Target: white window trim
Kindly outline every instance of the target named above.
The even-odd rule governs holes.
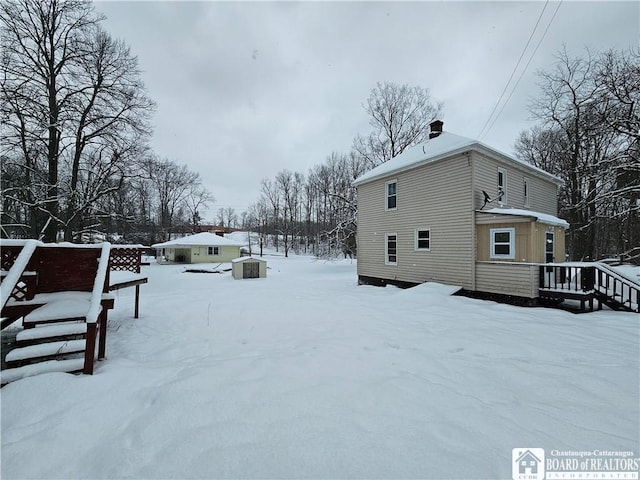
[[[501,259],[515,259],[515,228],[494,228],[490,229],[490,258]],[[495,239],[495,233],[509,233],[510,235],[509,248],[510,246],[510,254],[506,255],[502,254],[495,254],[495,248],[496,244]],[[497,245],[501,245],[504,243],[501,242]]]
[[[384,258],[385,262],[385,265],[397,266],[398,262],[397,263],[398,255],[398,237],[397,233],[389,233],[385,234],[385,254]],[[396,246],[396,261],[394,262],[390,262],[389,259],[388,245],[389,237],[391,236],[395,236]]]
[[[428,227],[421,227],[415,229],[414,238],[414,247],[415,251],[429,251],[431,250],[430,245],[431,247],[431,235],[430,228]],[[421,231],[428,231],[429,233],[429,248],[420,248],[418,245],[418,232],[420,232]]]
[[[526,177],[524,177],[523,182],[523,191],[524,199],[523,203],[524,207],[530,207],[531,201],[531,192],[529,179]]]
[[[394,179],[389,181],[385,182],[385,195],[384,193],[385,210],[390,211],[392,211],[397,210],[398,198],[398,184],[397,179]],[[388,189],[388,185],[396,183],[396,194],[395,192],[396,206],[392,208],[388,208],[388,202],[389,196]]]
[[[502,187],[503,195],[499,202],[501,204],[507,204],[508,188],[508,183],[507,172],[504,168],[498,167],[497,170],[497,185],[496,192],[497,190],[496,198],[499,198],[499,193],[501,187],[499,183],[499,176],[501,172],[503,179],[503,183]]]
[[[214,246],[208,246],[207,249],[207,255],[210,256],[219,256],[220,254],[220,247]],[[209,250],[210,248],[212,253],[209,253]],[[216,253],[216,248],[218,251],[218,253]]]

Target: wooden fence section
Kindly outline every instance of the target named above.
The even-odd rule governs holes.
[[[134,318],[139,318],[139,307],[140,285],[148,283],[148,278],[141,274],[142,261],[141,260],[144,247],[140,246],[124,246],[112,245],[109,261],[110,272],[129,272],[131,275],[116,278],[117,273],[110,276],[109,287],[109,291],[116,291],[124,288],[135,287],[134,314]]]

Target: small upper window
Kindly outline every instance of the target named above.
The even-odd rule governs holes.
[[[497,198],[499,203],[507,203],[507,174],[505,170],[501,168],[498,168],[497,189]]]
[[[397,182],[395,179],[394,181],[386,182],[385,186],[386,190],[386,210],[392,210],[397,208]]]
[[[524,178],[523,183],[524,203],[525,208],[530,206],[530,197],[529,182],[527,178]]]
[[[490,257],[492,258],[515,259],[515,228],[496,228],[494,229],[490,229],[490,240],[491,246]]]
[[[208,255],[212,256],[216,256],[219,255],[219,247],[215,246],[214,247],[210,246],[208,248]]]
[[[416,229],[415,244],[415,250],[423,250],[427,251],[430,250],[430,229],[426,228]]]

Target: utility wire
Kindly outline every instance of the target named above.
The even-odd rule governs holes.
[[[503,97],[506,92],[509,85],[514,76],[521,61],[535,33],[550,0],[546,0],[546,1],[533,29],[525,46],[504,88],[494,107],[482,128],[478,134],[476,138],[481,139],[486,127],[494,114]]]
[[[545,37],[563,1],[561,0],[555,10],[552,17],[549,22],[543,34],[535,48],[523,70],[502,107],[485,133],[485,135],[489,133],[493,126],[504,110],[510,99],[517,88],[524,75],[527,70],[537,51]]]

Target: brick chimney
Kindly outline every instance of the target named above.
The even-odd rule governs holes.
[[[431,123],[430,124],[430,130],[429,139],[431,139],[435,138],[441,134],[442,132],[443,122],[439,120],[436,120]]]

